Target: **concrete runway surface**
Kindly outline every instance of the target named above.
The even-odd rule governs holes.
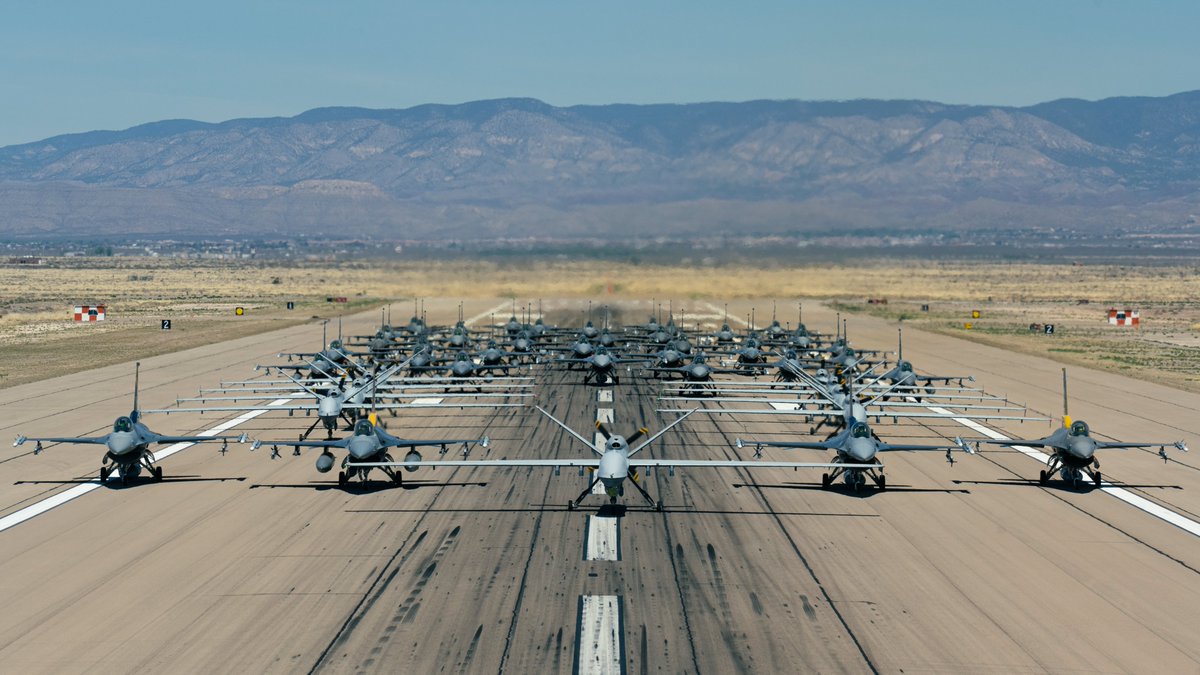
[[[1200,537],[1102,490],[1037,485],[1038,461],[1018,452],[997,449],[948,465],[941,453],[894,453],[885,457],[888,491],[821,490],[819,472],[720,469],[656,472],[641,483],[667,508],[656,513],[628,489],[619,508],[599,511],[603,496],[591,496],[577,512],[565,508],[586,484],[573,470],[466,468],[405,473],[406,484],[345,491],[313,468],[314,452],[271,460],[268,449],[201,444],[164,459],[165,482],[99,488],[0,532],[0,672],[477,672],[778,673],[811,672],[1200,672]],[[1200,396],[1111,374],[1071,368],[1071,413],[1102,439],[1184,441],[1200,449]],[[132,363],[0,391],[0,433],[102,435],[131,404]],[[1061,416],[1060,368],[1051,361],[906,329],[905,355],[921,373],[976,376],[976,384],[1057,420]],[[313,324],[142,361],[142,408],[162,407],[222,380],[252,379],[254,363],[275,364],[277,351],[316,350],[322,329]],[[473,458],[584,456],[587,450],[531,408],[480,412],[406,411],[387,419],[391,433],[414,438],[492,437],[491,447],[472,450]],[[553,370],[538,376],[538,402],[587,436],[600,408],[612,409],[614,431],[660,428],[674,416],[656,414],[658,381],[624,373],[609,403],[578,374]],[[36,458],[28,444],[0,453],[0,519],[95,479],[102,452],[97,446],[52,446]],[[1170,451],[1166,464],[1151,450],[1100,451],[1105,479],[1192,522],[1200,521],[1200,454]],[[694,415],[645,451],[652,457],[735,459],[734,437],[782,438],[807,434],[808,423],[790,419]],[[955,422],[874,424],[884,441],[919,443],[977,434]],[[233,428],[263,439],[292,439],[310,420],[270,412]],[[895,349],[895,324],[851,316],[849,337],[857,348]],[[146,415],[145,422],[161,434],[208,430],[233,415]],[[507,320],[508,301],[467,301],[464,316]],[[1052,431],[1050,423],[986,424],[1012,437],[1036,438]],[[811,329],[833,332],[833,313],[806,302],[804,320]],[[375,310],[346,320],[347,333],[369,332],[380,315]],[[767,451],[773,460],[826,461],[820,451]],[[429,304],[431,322],[453,322],[458,301]],[[714,314],[708,303],[690,303],[684,315]],[[641,321],[651,305],[643,302],[624,318]],[[749,302],[730,307],[731,314],[745,315]]]

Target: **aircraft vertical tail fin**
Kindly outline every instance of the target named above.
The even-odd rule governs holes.
[[[140,362],[135,362],[135,379],[133,397],[133,407],[129,418],[134,422],[137,422],[140,412],[138,394],[139,386]]]
[[[1063,423],[1064,427],[1069,428],[1071,425],[1071,419],[1068,412],[1067,380],[1066,369],[1065,366],[1062,370],[1063,380]]]

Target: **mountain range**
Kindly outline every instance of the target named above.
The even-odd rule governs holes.
[[[216,123],[172,119],[116,131],[70,134],[0,149],[0,237],[14,240],[127,236],[172,237],[372,237],[393,240],[682,236],[687,235],[918,232],[1067,227],[1100,231],[1149,230],[1189,223],[1200,210],[1200,90],[1160,98],[1130,97],[1090,101],[1066,99],[1025,107],[956,105],[910,100],[794,101],[555,107],[533,99],[504,99],[403,109],[319,108],[288,118],[239,119]]]

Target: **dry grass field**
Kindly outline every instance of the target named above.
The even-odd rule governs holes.
[[[409,302],[413,298],[516,298],[519,303],[539,298],[642,299],[780,300],[829,299],[847,311],[865,311],[1024,352],[1042,354],[1066,363],[1101,367],[1194,390],[1200,388],[1200,267],[921,263],[864,260],[861,265],[764,266],[646,265],[553,258],[506,262],[300,263],[286,265],[251,261],[187,261],[150,258],[62,258],[40,266],[0,266],[0,387],[265,331],[311,319],[377,307],[384,301]],[[1109,306],[1141,309],[1143,325],[1140,330],[1108,328],[1103,315]],[[103,324],[76,324],[70,314],[75,304],[103,304],[109,314]],[[1055,336],[1028,331],[1031,323],[1055,323]],[[160,331],[161,318],[174,321],[171,332]],[[888,305],[867,305],[867,298],[888,298]],[[327,303],[329,296],[347,296],[347,304]],[[970,310],[981,309],[981,319],[971,321]],[[233,315],[237,306],[245,307],[245,316]],[[288,300],[296,303],[294,311],[284,309]]]

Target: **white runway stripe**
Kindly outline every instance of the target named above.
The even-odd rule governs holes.
[[[597,392],[597,401],[602,403],[605,402],[613,402],[613,391],[606,389]]]
[[[622,625],[622,605],[620,596],[612,595],[585,596],[580,597],[575,672],[593,675],[621,675],[624,671],[624,637]]]
[[[588,528],[585,539],[585,560],[596,561],[620,561],[619,532],[619,518],[593,516],[588,517]]]
[[[596,421],[601,423],[610,424],[614,423],[614,410],[611,408],[598,408],[596,414]]]

